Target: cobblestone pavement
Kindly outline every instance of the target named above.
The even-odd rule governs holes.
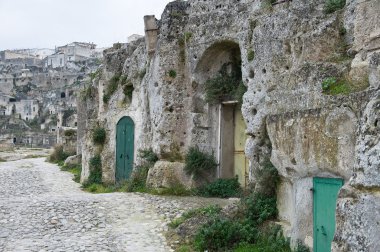
[[[133,193],[91,194],[81,190],[78,184],[72,181],[72,174],[60,171],[56,165],[46,163],[43,158],[36,158],[0,163],[0,251],[120,251],[147,252],[172,251],[167,244],[163,233],[167,228],[168,222],[190,208],[199,207],[210,203],[209,200],[193,198],[185,198],[163,197]],[[220,200],[220,204],[225,204],[224,200]]]

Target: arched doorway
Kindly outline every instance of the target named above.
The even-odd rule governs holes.
[[[246,127],[241,111],[242,95],[246,91],[240,92],[242,88],[246,90],[242,82],[241,63],[241,51],[238,43],[228,40],[216,42],[207,49],[206,49],[196,67],[195,72],[195,83],[196,91],[193,97],[193,112],[200,115],[199,117],[209,118],[207,125],[200,125],[199,129],[196,128],[195,131],[203,131],[207,130],[207,132],[201,132],[197,135],[209,136],[207,140],[203,139],[199,141],[203,144],[203,148],[213,150],[219,165],[217,173],[217,177],[222,178],[232,178],[237,175],[241,186],[246,187],[248,180],[248,161],[244,152],[245,143],[247,137],[245,133]]]
[[[117,122],[116,131],[116,165],[115,178],[117,182],[125,180],[129,178],[131,174],[133,169],[134,155],[134,124],[133,120],[129,117],[124,117]]]

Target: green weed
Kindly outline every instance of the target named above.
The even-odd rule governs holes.
[[[197,190],[197,195],[204,197],[219,197],[224,198],[233,197],[237,197],[241,196],[242,192],[242,190],[238,181],[238,180],[237,176],[236,178],[228,179],[219,179],[202,187]]]
[[[213,155],[202,152],[198,147],[191,147],[188,151],[185,158],[185,172],[189,175],[193,175],[196,179],[201,177],[206,173],[210,172],[216,169],[217,165],[217,164]]]

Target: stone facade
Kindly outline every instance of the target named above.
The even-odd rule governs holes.
[[[88,160],[96,153],[101,153],[103,164],[103,182],[115,183],[115,168],[116,124],[122,117],[129,116],[135,123],[135,150],[150,148],[159,155],[161,167],[169,167],[167,156],[174,152],[184,155],[188,148],[197,145],[201,150],[213,153],[220,164],[223,160],[222,143],[220,131],[223,118],[223,109],[234,101],[213,105],[205,101],[204,85],[207,80],[214,77],[223,66],[236,65],[241,66],[242,80],[248,90],[244,95],[241,110],[246,126],[245,156],[249,161],[248,177],[251,184],[257,187],[263,186],[256,183],[254,172],[262,168],[263,160],[270,159],[279,172],[281,180],[278,190],[278,204],[280,223],[294,244],[299,241],[313,247],[313,177],[340,178],[344,180],[344,186],[339,195],[337,204],[336,231],[332,251],[376,251],[380,248],[379,239],[380,184],[379,163],[379,112],[380,58],[379,24],[380,0],[362,1],[348,0],[344,9],[330,14],[324,12],[325,1],[288,1],[272,6],[267,1],[251,0],[239,1],[189,0],[169,3],[159,21],[151,16],[145,17],[146,33],[145,39],[136,40],[124,48],[115,47],[104,52],[104,64],[101,75],[91,84],[93,94],[88,101],[82,103],[78,121],[83,123],[83,129],[78,128],[82,157],[82,181],[86,180],[89,173]],[[345,80],[351,91],[345,94],[329,95],[322,89],[322,82],[331,77]],[[107,141],[101,150],[91,142],[92,129],[99,125],[107,130]],[[105,104],[104,99],[111,78],[116,75],[127,77],[125,83],[119,83],[118,88]],[[123,92],[125,84],[134,87],[131,101]],[[223,168],[221,164],[214,177],[223,175]],[[139,165],[138,151],[135,151],[134,163]]]

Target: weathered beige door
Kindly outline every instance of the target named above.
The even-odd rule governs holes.
[[[235,175],[237,175],[240,183],[242,187],[247,187],[247,182],[248,172],[247,174],[248,166],[248,161],[245,155],[244,148],[245,150],[245,144],[247,137],[245,133],[246,129],[246,126],[239,106],[236,106],[234,116],[234,165]]]
[[[246,138],[245,130],[247,129],[242,115],[240,106],[235,103],[229,103],[221,105],[220,132],[220,144],[221,142],[219,158],[220,167],[219,176],[221,178],[232,178],[237,175],[242,188],[247,186],[247,178],[248,162],[244,153]]]

